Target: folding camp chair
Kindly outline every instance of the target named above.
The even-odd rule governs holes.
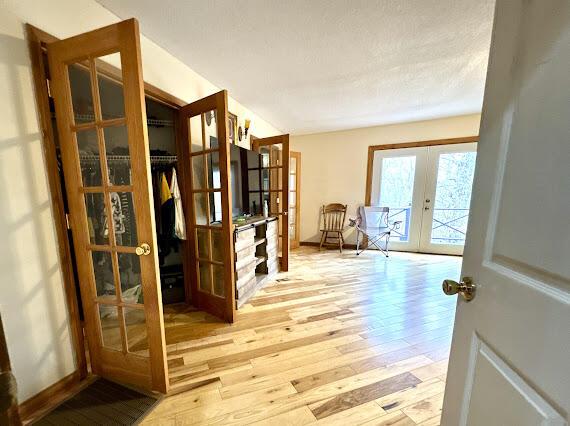
[[[358,255],[373,245],[376,247],[387,257],[389,256],[388,246],[391,232],[400,228],[401,221],[389,222],[389,207],[367,206],[359,206],[357,210],[357,219],[349,219],[349,226],[355,227],[357,231],[356,254]],[[368,244],[362,249],[360,249],[361,239],[365,237],[368,239]],[[384,241],[384,247],[380,246],[383,239]]]

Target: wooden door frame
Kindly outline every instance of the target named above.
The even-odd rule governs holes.
[[[295,188],[295,198],[296,202],[295,207],[295,240],[298,244],[294,247],[289,248],[297,248],[300,244],[300,212],[301,208],[300,206],[301,178],[301,152],[297,151],[290,151],[290,157],[294,157],[296,159],[295,180],[296,185]]]
[[[410,148],[425,147],[429,146],[459,144],[464,143],[478,142],[480,136],[466,136],[468,137],[463,137],[443,139],[396,143],[380,145],[372,145],[368,147],[367,170],[365,188],[365,205],[369,206],[371,202],[371,195],[373,172],[374,151],[384,150]]]
[[[281,189],[283,200],[283,205],[287,206],[281,210],[285,219],[282,219],[281,228],[282,257],[280,262],[281,272],[288,272],[289,258],[289,222],[288,218],[289,210],[289,179],[290,157],[289,155],[282,155],[283,164],[282,165],[282,170],[283,184]],[[260,147],[270,145],[282,143],[283,151],[290,153],[290,138],[288,133],[280,135],[263,138],[259,138],[251,139],[251,146],[254,151],[258,150]]]
[[[71,249],[68,237],[68,228],[59,171],[58,167],[54,129],[52,124],[49,100],[50,89],[47,81],[48,69],[44,56],[46,44],[60,40],[58,38],[28,23],[26,29],[31,61],[35,98],[41,132],[41,142],[44,155],[50,195],[50,201],[53,214],[60,265],[61,265],[65,296],[68,312],[77,369],[77,382],[85,379],[88,374],[88,368],[85,351],[85,342],[79,309],[75,278],[73,272]],[[144,93],[154,100],[177,110],[187,103],[149,83],[144,83]],[[121,69],[99,60],[96,67],[101,74],[121,84]],[[190,286],[185,274],[186,297],[188,303],[190,296]],[[181,156],[180,141],[176,137],[177,154]],[[180,190],[184,195],[184,189],[182,184]]]

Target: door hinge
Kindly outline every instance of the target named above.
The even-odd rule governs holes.
[[[50,98],[52,98],[51,89],[50,80],[46,78],[47,90],[49,99]]]
[[[71,230],[71,227],[69,215],[68,213],[65,213],[65,216],[66,226],[68,230]]]

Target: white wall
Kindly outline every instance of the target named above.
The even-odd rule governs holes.
[[[30,23],[60,39],[116,22],[118,18],[93,0],[53,0],[49,1],[11,0],[0,2],[0,137],[0,304],[11,360],[19,387],[19,398],[22,402],[74,371],[75,366],[52,214],[32,83],[29,55],[24,33],[24,23]],[[218,88],[194,72],[167,52],[143,36],[141,40],[144,79],[148,82],[189,102],[216,92]],[[242,122],[246,117],[252,120],[251,132],[260,137],[281,133],[236,101],[229,98],[229,110],[239,116]]]
[[[348,204],[347,217],[354,217],[357,205],[364,205],[368,146],[373,145],[388,144],[478,135],[480,114],[469,115],[442,119],[373,127],[343,131],[296,136],[291,136],[291,150],[301,152],[301,206],[300,235],[301,241],[319,241],[319,210],[322,205],[335,202]],[[350,230],[344,235],[348,242],[354,242],[354,233]]]
[[[19,400],[23,401],[75,370],[74,359],[52,214],[40,135],[34,100],[29,56],[22,23],[19,19],[5,10],[0,10],[0,126],[0,307],[7,340],[9,353],[19,388]]]

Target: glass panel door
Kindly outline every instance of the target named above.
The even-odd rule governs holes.
[[[70,222],[73,235],[92,369],[95,374],[162,392],[168,391],[165,342],[160,288],[158,284],[156,242],[149,181],[148,146],[139,41],[138,22],[130,20],[47,45],[64,173],[70,212]],[[117,57],[121,65],[123,85],[110,82],[97,71],[96,60],[112,54]],[[128,160],[117,169],[106,157],[118,148]],[[112,83],[111,98],[101,88]]]
[[[450,254],[462,254],[467,227],[476,157],[476,143],[458,145],[430,147],[428,168],[427,170],[428,180],[425,193],[422,233],[421,251]]]
[[[290,244],[290,248],[294,249],[300,246],[300,190],[301,168],[301,153],[291,151],[290,156],[289,188],[289,222]]]
[[[267,202],[270,216],[278,216],[279,241],[278,246],[280,265],[280,270],[284,272],[288,270],[289,246],[289,235],[290,231],[289,224],[289,195],[290,161],[289,134],[265,138],[257,138],[253,141],[252,146],[253,150],[259,152],[262,157],[262,163],[261,167],[262,177],[262,205]]]
[[[229,142],[227,130],[228,117],[227,104],[227,92],[223,91],[199,100],[180,109],[181,139],[186,142],[183,148],[191,159],[189,166],[191,188],[187,205],[193,206],[189,229],[190,253],[193,277],[192,284],[192,299],[196,307],[230,322],[234,322],[235,310],[235,290],[233,270],[233,239],[232,206],[230,195],[230,165]]]
[[[376,151],[374,155],[372,188],[371,197],[371,204],[384,207],[389,207],[389,224],[399,222],[390,239],[390,248],[396,250],[404,250],[417,251],[419,244],[419,235],[421,223],[423,190],[425,186],[425,172],[427,153],[426,148],[408,148]]]

